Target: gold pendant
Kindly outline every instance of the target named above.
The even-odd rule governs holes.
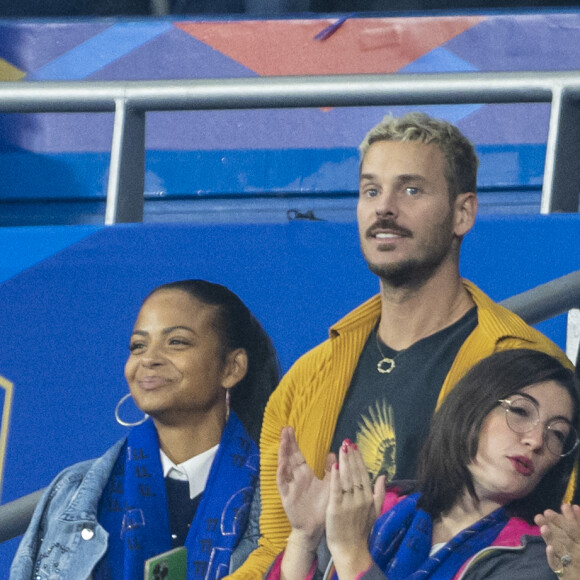
[[[394,370],[395,366],[395,360],[389,357],[385,357],[377,363],[377,369],[379,373],[385,374],[389,374]]]

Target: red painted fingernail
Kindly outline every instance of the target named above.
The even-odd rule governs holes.
[[[338,463],[335,463],[334,466],[335,470],[338,470],[339,468],[339,467]]]
[[[352,446],[356,451],[358,448],[355,442],[354,444],[353,442]]]
[[[342,446],[342,450],[344,453],[348,453],[348,445],[345,441]]]

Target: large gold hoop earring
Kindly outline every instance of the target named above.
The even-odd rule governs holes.
[[[124,396],[120,399],[115,408],[115,418],[118,423],[122,426],[127,427],[134,427],[143,424],[149,417],[149,415],[145,413],[143,418],[141,420],[134,422],[126,422],[120,418],[119,413],[120,408],[127,399],[131,397],[131,393],[129,392]]]

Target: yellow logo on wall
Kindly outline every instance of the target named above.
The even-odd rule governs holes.
[[[0,400],[2,412],[1,414],[0,435],[0,498],[2,490],[4,469],[4,463],[7,446],[7,441],[9,428],[12,404],[13,390],[13,384],[5,378],[0,375]]]

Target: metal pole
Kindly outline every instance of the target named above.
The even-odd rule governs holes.
[[[570,309],[580,307],[580,270],[566,275],[504,300],[500,304],[516,313],[528,323],[532,325],[566,312]]]

